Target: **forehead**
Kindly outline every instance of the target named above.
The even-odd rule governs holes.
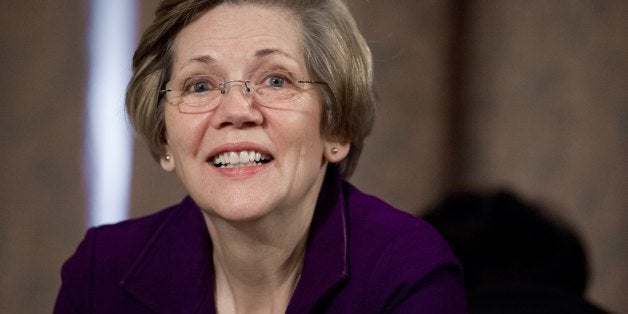
[[[301,27],[295,15],[287,9],[249,4],[236,5],[222,4],[204,13],[197,19],[182,29],[175,39],[174,45],[173,68],[175,72],[197,62],[225,64],[232,62],[245,63],[256,59],[265,54],[259,52],[277,51],[276,55],[293,59],[297,62],[302,61],[302,44],[300,35]]]

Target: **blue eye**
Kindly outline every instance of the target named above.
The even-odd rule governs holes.
[[[268,82],[269,86],[274,87],[284,87],[285,83],[285,79],[281,77],[277,76],[272,76],[268,78]]]
[[[208,75],[200,75],[198,76],[193,76],[186,79],[183,84],[181,90],[183,94],[201,94],[212,91],[217,89],[215,84],[213,83],[216,79]]]
[[[192,85],[192,89],[191,92],[198,93],[200,93],[208,91],[210,88],[208,83],[206,82],[197,82],[199,83],[195,83]]]

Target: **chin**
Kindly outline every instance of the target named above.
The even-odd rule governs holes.
[[[273,210],[267,206],[261,206],[260,202],[251,201],[249,202],[226,202],[229,204],[225,206],[205,206],[199,205],[209,217],[215,217],[226,221],[235,222],[251,222],[260,220],[270,214]]]

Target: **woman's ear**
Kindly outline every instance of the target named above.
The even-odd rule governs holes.
[[[163,170],[170,172],[174,170],[175,168],[174,158],[172,154],[170,153],[167,145],[165,145],[164,148],[164,153],[165,154],[160,157],[160,164]]]
[[[325,144],[324,154],[323,155],[326,160],[331,163],[337,163],[343,160],[348,154],[350,150],[350,143],[344,143],[328,141]]]

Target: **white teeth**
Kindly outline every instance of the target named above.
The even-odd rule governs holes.
[[[239,155],[239,162],[245,163],[249,161],[249,156],[248,152],[242,151]]]
[[[271,159],[271,157],[255,151],[242,151],[238,152],[232,151],[219,154],[213,157],[213,161],[214,165],[223,168],[245,167],[249,166],[262,165],[261,161],[267,160]]]
[[[230,152],[229,155],[229,159],[228,159],[230,164],[238,164],[239,162],[239,155],[235,152]]]

